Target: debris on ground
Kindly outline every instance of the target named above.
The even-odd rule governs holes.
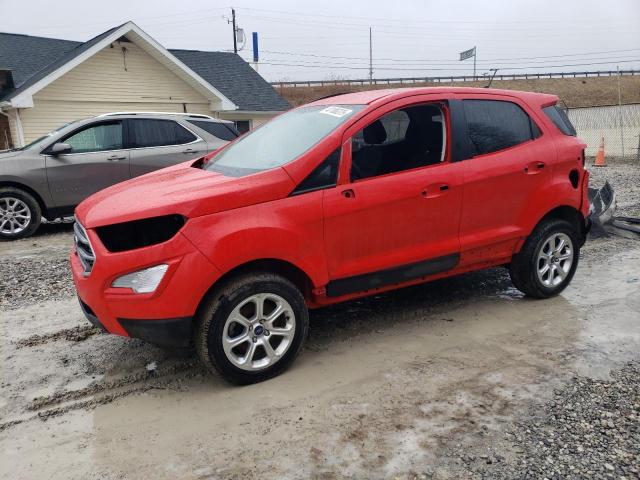
[[[617,203],[616,200],[616,192],[607,179],[601,188],[590,187],[588,190],[590,205],[589,217],[592,222],[592,235],[597,236],[601,236],[609,234],[613,234],[632,239],[640,239],[640,217],[622,216],[616,216]]]

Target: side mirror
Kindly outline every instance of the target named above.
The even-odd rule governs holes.
[[[55,155],[54,156],[62,154],[71,152],[72,148],[69,144],[65,143],[62,143],[58,142],[53,145],[50,150],[51,155]]]

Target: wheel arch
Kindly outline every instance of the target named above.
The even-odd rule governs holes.
[[[587,229],[584,216],[577,208],[567,205],[563,205],[554,208],[546,213],[535,225],[532,231],[543,222],[551,218],[566,220],[574,226],[579,234],[582,242],[584,242],[587,233]]]
[[[41,210],[42,215],[47,219],[48,209],[40,194],[38,194],[36,190],[22,183],[14,181],[8,180],[0,180],[0,188],[10,187],[22,190],[31,195],[35,199],[39,206]]]
[[[301,292],[305,299],[310,299],[314,288],[312,279],[306,272],[296,265],[288,261],[275,258],[264,258],[260,259],[255,259],[238,265],[222,274],[209,288],[205,293],[199,303],[198,310],[206,303],[207,299],[231,280],[243,274],[262,272],[274,273],[280,275],[288,280],[296,286]]]

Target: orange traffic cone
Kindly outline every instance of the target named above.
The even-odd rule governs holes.
[[[602,135],[600,144],[599,149],[596,156],[594,166],[600,167],[604,167],[607,166],[606,164],[604,148],[604,138]]]

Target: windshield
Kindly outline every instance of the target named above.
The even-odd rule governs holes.
[[[214,171],[235,176],[239,176],[275,168],[283,165],[295,159],[307,151],[357,112],[362,109],[365,105],[306,106],[283,114],[241,138],[223,150],[203,166],[205,170]]]

